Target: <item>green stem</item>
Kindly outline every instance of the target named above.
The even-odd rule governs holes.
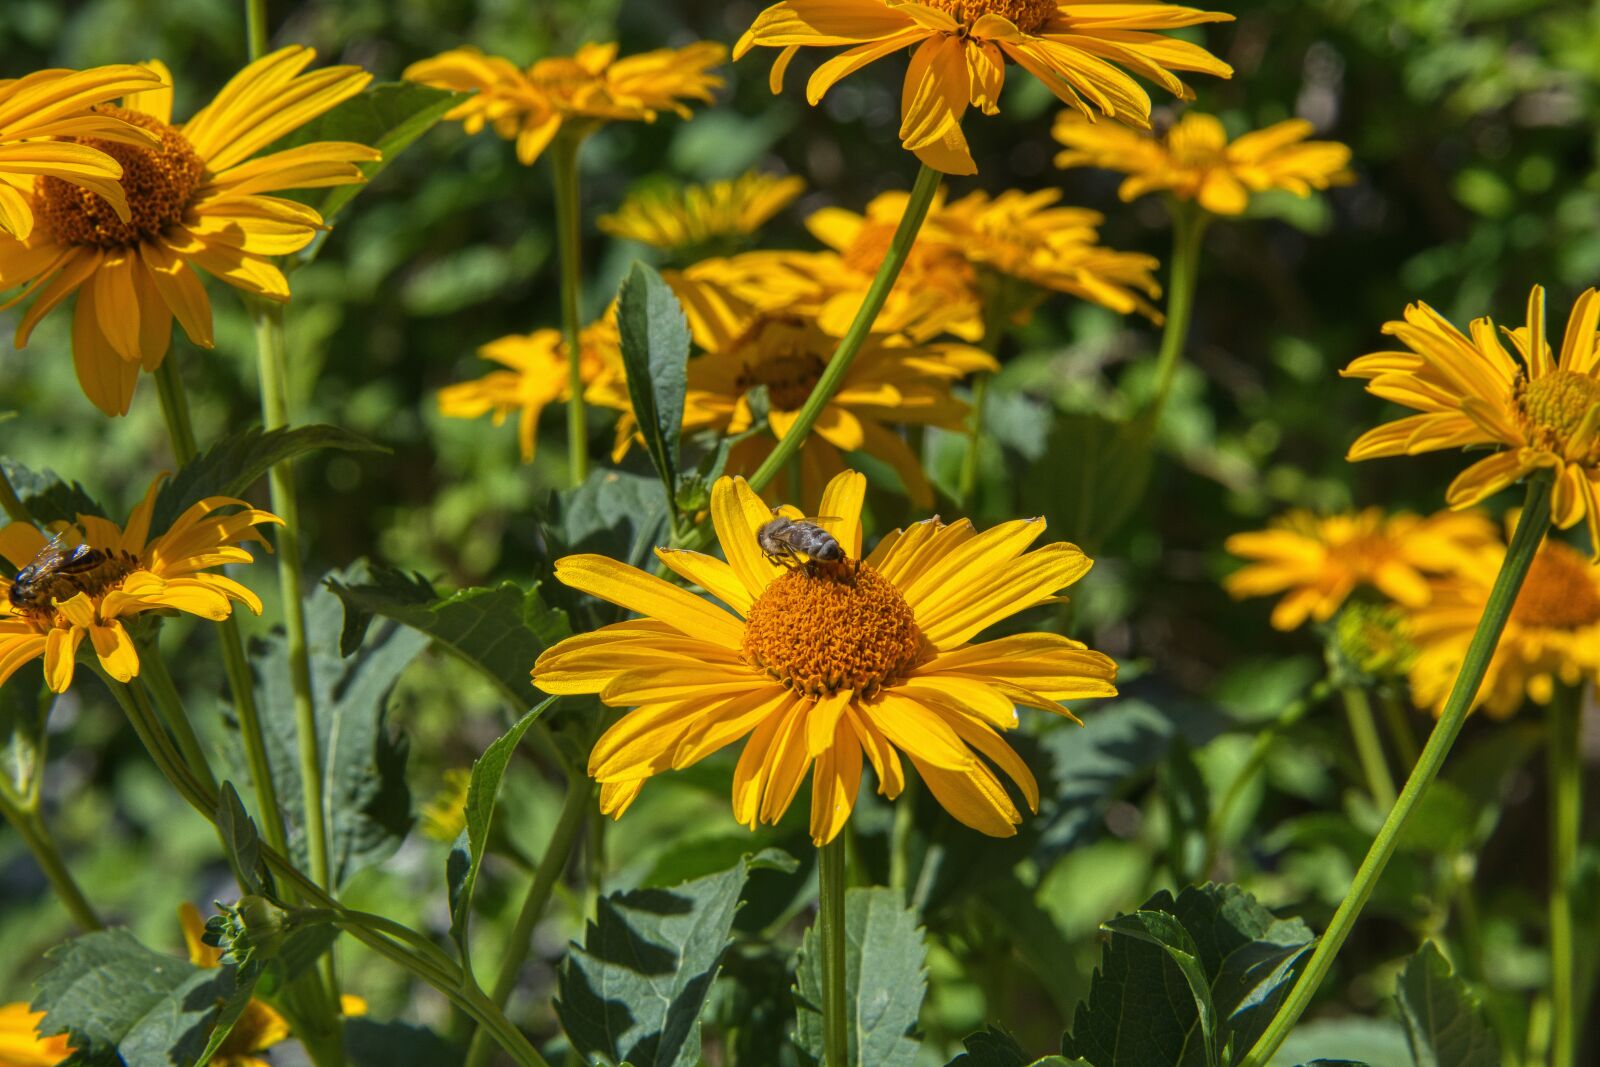
[[[45,875],[58,899],[82,931],[87,932],[103,929],[104,925],[71,874],[39,811],[16,805],[8,790],[0,789],[0,812],[21,838]]]
[[[34,520],[29,510],[23,503],[15,491],[6,474],[3,465],[0,465],[0,507],[12,521],[34,524]]]
[[[1580,746],[1582,687],[1561,686],[1549,708],[1549,727],[1547,743],[1550,833],[1550,881],[1548,905],[1552,1014],[1551,1067],[1572,1067],[1576,1063],[1578,1007],[1575,995],[1575,933],[1571,894],[1576,879],[1581,817],[1581,777]]]
[[[570,477],[573,485],[581,485],[588,475],[588,435],[581,362],[581,201],[578,166],[578,156],[584,134],[559,134],[551,148],[557,229],[562,327],[567,355],[568,383],[568,441]]]
[[[1348,684],[1343,687],[1343,698],[1351,735],[1372,800],[1379,810],[1392,808],[1396,795],[1395,786],[1385,758],[1367,693],[1358,685]]]
[[[819,848],[818,863],[819,887],[819,906],[818,919],[823,969],[823,1020],[825,1056],[823,1067],[850,1067],[848,1036],[848,1012],[846,978],[845,895],[847,882],[846,857],[842,836]]]
[[[1415,765],[1419,752],[1415,736],[1407,710],[1394,693],[1385,691],[1381,694],[1380,699],[1387,729],[1403,766],[1408,770]]]
[[[1531,563],[1549,525],[1551,481],[1543,472],[1529,480],[1520,520],[1443,710],[1419,758],[1357,872],[1349,890],[1296,983],[1240,1067],[1264,1067],[1281,1046],[1326,977],[1399,842],[1401,831],[1442,767],[1472,705]]]
[[[1155,394],[1151,404],[1151,421],[1153,426],[1169,395],[1185,347],[1197,283],[1199,256],[1210,215],[1194,205],[1174,201],[1172,205],[1173,219],[1173,245],[1163,329],[1157,358]]]
[[[149,692],[162,719],[177,741],[180,753],[201,783],[214,792],[218,787],[209,763],[209,759],[187,715],[178,692],[165,664],[155,638],[140,645],[140,680]]]
[[[556,882],[566,867],[576,839],[595,800],[594,788],[580,769],[571,769],[569,774],[565,798],[556,827],[536,870],[520,909],[489,995],[491,1004],[502,1011],[510,997],[531,945],[533,931],[544,911]],[[488,1062],[489,1047],[482,1029],[473,1036],[464,1067],[480,1067]]]
[[[167,425],[174,455],[180,464],[187,464],[198,452],[186,391],[182,383],[175,357],[169,354],[154,373],[163,414]]]
[[[268,42],[266,0],[246,0],[246,24],[248,56],[252,61],[265,54]]]
[[[749,479],[750,488],[759,493],[765,489],[799,449],[827,404],[839,389],[846,374],[868,336],[907,258],[943,175],[924,164],[919,170],[903,215],[890,242],[888,250],[873,279],[854,318],[789,430]]]

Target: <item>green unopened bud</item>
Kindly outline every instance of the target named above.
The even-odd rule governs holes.
[[[1379,681],[1400,677],[1410,668],[1417,654],[1406,613],[1397,606],[1351,602],[1340,612],[1333,629],[1331,655],[1345,671]]]
[[[267,960],[275,956],[290,928],[292,920],[291,914],[264,897],[250,894],[231,906],[217,902],[220,913],[207,920],[204,942],[222,950],[223,961],[243,965],[248,959]]]

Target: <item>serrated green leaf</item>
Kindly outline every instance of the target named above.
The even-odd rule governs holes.
[[[36,796],[40,787],[47,745],[47,721],[56,696],[45,686],[41,660],[21,666],[0,688],[0,773],[5,779],[0,785],[19,800]]]
[[[690,349],[690,336],[683,310],[675,293],[654,269],[636,261],[619,290],[617,320],[629,394],[645,445],[669,498],[675,500],[678,480],[687,361]]]
[[[216,827],[227,852],[227,858],[237,881],[250,893],[264,894],[266,890],[266,872],[261,858],[259,837],[255,826],[231,782],[224,780],[219,790],[216,814]]]
[[[1154,946],[1162,950],[1177,967],[1194,1001],[1197,1032],[1191,1031],[1188,1041],[1199,1043],[1206,1065],[1213,1067],[1218,1063],[1216,1019],[1208,979],[1201,967],[1198,948],[1193,939],[1174,914],[1158,910],[1140,911],[1120,916],[1102,925],[1104,929]],[[1189,1059],[1185,1048],[1184,1060]]]
[[[1388,1018],[1371,1018],[1349,1015],[1333,1018],[1319,1018],[1304,1022],[1293,1029],[1272,1064],[1296,1064],[1307,1067],[1317,1063],[1354,1064],[1364,1067],[1414,1067],[1403,1029],[1396,1020]]]
[[[592,471],[583,485],[556,494],[546,532],[553,544],[552,556],[591,551],[638,566],[647,556],[651,547],[665,541],[669,515],[657,480],[624,471],[599,469]]]
[[[312,451],[329,448],[350,451],[387,451],[383,447],[347,430],[326,424],[267,431],[252,427],[224,437],[177,472],[175,476],[164,484],[158,494],[151,521],[151,530],[164,531],[191,505],[208,497],[221,496],[239,497],[274,465]]]
[[[228,967],[202,969],[186,961],[154,952],[138,942],[129,931],[119,929],[92,933],[72,940],[46,954],[52,966],[38,979],[33,1008],[47,1013],[38,1030],[43,1036],[66,1033],[77,1051],[73,1062],[119,1058],[124,1067],[169,1067],[200,1062],[221,1041],[213,1036],[220,1026],[230,1027],[251,998],[254,976]]]
[[[35,522],[42,525],[58,521],[74,522],[79,514],[106,516],[106,512],[79,483],[66,481],[50,470],[36,472],[8,458],[0,458],[0,468]]]
[[[344,606],[345,618],[338,647],[347,655],[362,641],[374,616],[387,618],[420,632],[483,673],[518,712],[529,707],[539,698],[529,675],[534,662],[543,650],[571,633],[563,613],[544,604],[538,585],[526,590],[509,580],[492,587],[469,588],[441,598],[425,578],[391,569],[373,567],[357,580],[328,579],[327,586]]]
[[[1425,942],[1402,972],[1396,986],[1396,1000],[1416,1067],[1494,1067],[1501,1062],[1498,1041],[1484,1020],[1480,1003],[1431,942]]]
[[[1148,429],[1142,420],[1120,421],[1095,413],[1058,413],[1045,445],[1043,458],[1031,467],[1022,482],[1024,507],[1047,518],[1050,529],[1093,553],[1119,530],[1140,504],[1150,477],[1154,450]]]
[[[484,855],[495,807],[504,773],[517,746],[528,729],[555,700],[550,696],[526,713],[503,735],[495,740],[473,764],[465,805],[465,827],[452,848],[447,864],[447,880],[451,918],[450,934],[457,944],[464,962],[470,961],[469,924],[472,895]]]
[[[742,859],[730,869],[668,889],[641,889],[608,895],[599,901],[597,919],[587,924],[583,945],[572,946],[560,969],[557,1013],[573,1046],[587,1057],[601,1056],[613,1064],[626,1061],[640,1067],[693,1067],[701,1058],[700,1017],[730,935],[752,859]]]
[[[995,1026],[991,1026],[985,1030],[968,1035],[963,1041],[964,1052],[949,1062],[945,1067],[1071,1067],[1069,1060],[1055,1054],[1032,1061],[1009,1033]]]
[[[919,1043],[912,1037],[926,991],[926,946],[916,913],[905,907],[897,890],[875,887],[847,889],[845,896],[846,1002],[849,1009],[849,1062],[867,1067],[910,1067],[918,1055]],[[797,959],[795,995],[797,1006],[796,1043],[820,1064],[824,1060],[822,1010],[823,987],[820,932],[815,922],[807,930]]]

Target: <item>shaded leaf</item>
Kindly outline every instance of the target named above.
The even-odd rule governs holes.
[[[379,1021],[368,1018],[351,1018],[344,1022],[345,1049],[349,1063],[355,1067],[460,1067],[466,1051],[426,1027],[399,1021]]]
[[[1143,420],[1117,421],[1096,413],[1058,413],[1045,444],[1043,458],[1033,465],[1021,483],[1024,509],[1045,516],[1051,528],[1092,554],[1121,528],[1143,499],[1152,469],[1153,443]]]
[[[678,480],[687,359],[690,351],[690,333],[678,297],[655,270],[636,261],[619,290],[617,318],[629,394],[644,443],[669,497],[675,499]]]
[[[5,780],[1,788],[8,788],[18,799],[34,795],[40,787],[46,749],[46,726],[55,697],[44,683],[41,658],[18,669],[0,688],[0,772]]]
[[[1494,1067],[1501,1062],[1498,1040],[1484,1020],[1478,999],[1431,942],[1425,942],[1400,974],[1396,989],[1396,1000],[1416,1067]]]
[[[556,494],[546,532],[553,544],[551,557],[572,553],[593,552],[636,565],[642,562],[653,545],[665,542],[669,514],[657,480],[637,474],[603,468],[592,471],[583,485]]]
[[[849,1063],[881,1067],[909,1067],[917,1057],[919,1045],[913,1036],[926,990],[926,946],[916,913],[905,907],[897,890],[878,887],[847,889],[845,896],[846,1003],[849,1008]],[[807,930],[798,956],[795,991],[797,1006],[796,1043],[820,1064],[824,1058],[824,1032],[820,1006],[824,995],[819,924],[813,923]]]
[[[217,829],[227,851],[227,858],[237,881],[248,893],[265,894],[268,875],[261,857],[260,842],[256,827],[231,782],[224,780],[219,789],[216,816]]]
[[[1200,964],[1199,951],[1192,938],[1175,915],[1159,910],[1140,911],[1118,917],[1104,924],[1104,929],[1111,933],[1131,938],[1159,948],[1177,968],[1194,1002],[1198,1034],[1191,1031],[1188,1041],[1199,1043],[1204,1062],[1213,1067],[1218,1063],[1215,1012],[1208,980]]]
[[[994,1025],[985,1030],[968,1035],[963,1041],[964,1052],[949,1062],[945,1067],[1070,1067],[1070,1060],[1054,1055],[1035,1060],[1030,1059],[1010,1034]]]
[[[1321,1018],[1304,1021],[1293,1029],[1273,1060],[1273,1064],[1297,1064],[1307,1067],[1317,1063],[1332,1064],[1354,1064],[1365,1067],[1414,1067],[1403,1029],[1394,1019],[1343,1016],[1336,1018]]]
[[[36,522],[42,525],[58,521],[73,522],[81,514],[106,516],[106,512],[78,482],[67,482],[50,470],[36,472],[8,458],[0,458],[0,468],[23,504]]]

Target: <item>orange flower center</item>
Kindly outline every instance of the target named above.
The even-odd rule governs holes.
[[[776,314],[759,317],[733,344],[743,366],[734,383],[741,393],[759,386],[767,386],[770,407],[783,411],[795,411],[803,406],[824,370],[834,347],[834,341],[812,322],[799,316]]]
[[[112,156],[123,166],[122,184],[130,211],[130,220],[123,223],[103,197],[55,177],[43,176],[34,187],[34,211],[57,241],[65,244],[120,248],[156,239],[170,227],[181,222],[205,172],[205,162],[177,129],[141,112],[105,104],[94,109],[145,129],[160,137],[160,147],[151,148],[92,138],[81,141]]]
[[[7,594],[12,607],[36,621],[48,625],[54,617],[56,602],[70,599],[80,592],[95,598],[118,584],[138,566],[138,560],[126,552],[111,553],[79,546],[61,546],[53,542],[39,552],[33,560],[19,571]]]
[[[1525,626],[1574,630],[1600,623],[1600,595],[1593,569],[1582,555],[1568,545],[1558,542],[1547,542],[1536,555],[1512,611],[1511,620]]]
[[[1556,370],[1531,380],[1519,378],[1514,392],[1523,426],[1536,446],[1563,452],[1569,439],[1578,432],[1589,412],[1600,405],[1600,379],[1568,370]],[[1590,443],[1588,462],[1600,461],[1600,437]]]
[[[993,14],[1006,18],[1024,33],[1035,33],[1057,14],[1059,4],[1054,0],[922,0],[926,5],[945,12],[965,27],[970,25],[986,14]]]
[[[846,688],[868,698],[909,671],[922,656],[923,640],[912,610],[896,586],[866,564],[849,561],[836,564],[815,563],[793,569],[772,582],[752,606],[747,619],[743,650],[746,661],[801,694],[817,697]]]

